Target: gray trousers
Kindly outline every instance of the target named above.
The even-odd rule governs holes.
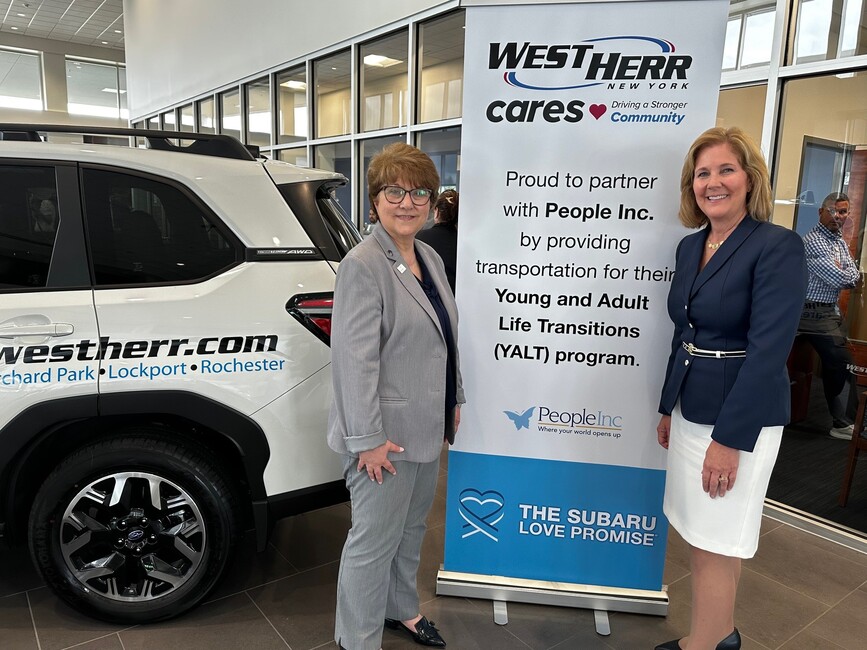
[[[378,650],[381,644],[384,619],[408,620],[420,613],[416,582],[422,544],[426,528],[426,518],[433,501],[439,472],[439,458],[430,463],[391,461],[398,473],[394,476],[383,470],[383,485],[370,480],[366,471],[357,472],[357,457],[344,456],[344,477],[351,496],[352,525],[342,552],[338,577],[335,640],[347,650]]]

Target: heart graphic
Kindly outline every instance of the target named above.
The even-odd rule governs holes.
[[[589,111],[594,118],[598,120],[607,110],[607,106],[603,104],[593,104],[589,106]]]
[[[503,495],[495,491],[488,491],[484,492],[470,488],[462,491],[459,500],[460,504],[459,514],[464,521],[462,529],[472,529],[462,535],[462,539],[480,533],[498,542],[496,526],[504,516],[502,512],[504,505]]]

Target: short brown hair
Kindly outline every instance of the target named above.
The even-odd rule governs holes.
[[[769,221],[772,210],[772,202],[768,168],[760,149],[753,139],[738,127],[715,127],[704,132],[692,144],[684,160],[681,178],[681,200],[678,218],[686,227],[695,228],[705,225],[708,221],[707,217],[698,207],[693,190],[696,160],[701,152],[707,147],[722,144],[728,144],[738,158],[738,162],[749,178],[751,187],[746,196],[748,214],[757,221]]]
[[[378,220],[375,205],[375,197],[384,186],[395,183],[401,178],[414,188],[425,188],[431,190],[431,207],[436,203],[440,181],[438,173],[430,157],[416,147],[403,143],[395,143],[385,147],[371,159],[367,174],[368,190],[370,205],[370,222],[375,224]]]
[[[458,218],[459,196],[458,192],[452,189],[442,191],[434,206],[436,213],[436,222],[445,225],[457,225]]]

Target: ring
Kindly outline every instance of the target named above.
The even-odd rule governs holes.
[[[719,477],[718,481],[722,483],[724,482],[728,482],[729,479],[726,477]]]

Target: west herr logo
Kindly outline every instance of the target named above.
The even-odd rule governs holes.
[[[685,80],[692,61],[691,56],[673,54],[676,49],[674,44],[667,40],[643,36],[618,36],[590,39],[571,45],[550,45],[512,42],[490,44],[489,59],[489,69],[507,68],[503,78],[509,85],[532,90],[568,90],[602,85],[603,81],[654,80]],[[528,70],[539,69],[567,69],[584,71],[584,77],[580,83],[568,85],[537,85],[518,81],[516,69]],[[659,47],[661,54],[628,55],[621,52],[593,52],[595,44],[609,41],[641,41],[651,43]]]
[[[481,491],[471,488],[461,491],[459,499],[459,514],[464,521],[462,528],[463,532],[461,536],[464,539],[480,533],[494,541],[498,541],[498,533],[497,524],[503,519],[504,499],[503,495],[495,491]]]
[[[676,48],[672,42],[659,38],[635,35],[624,35],[587,39],[575,44],[535,44],[528,42],[490,42],[488,66],[491,70],[504,69],[503,80],[511,87],[535,91],[558,91],[582,89],[607,84],[608,89],[637,89],[643,81],[651,87],[684,89],[688,88],[687,73],[694,59],[689,55],[675,54]],[[585,102],[581,100],[511,100],[497,99],[489,104],[486,111],[487,119],[492,122],[533,122],[538,117],[552,123],[560,122],[577,123],[583,118]],[[649,45],[654,50],[651,54],[618,51],[628,46],[645,48]]]

